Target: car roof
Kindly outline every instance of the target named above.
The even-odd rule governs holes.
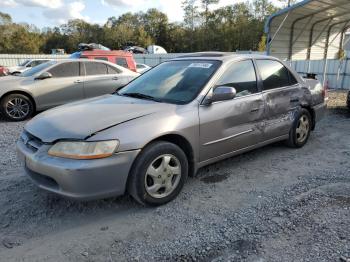
[[[31,61],[40,60],[49,60],[50,61],[54,59],[50,58],[33,58],[31,59],[27,59],[27,61]]]
[[[120,50],[112,50],[112,51],[96,49],[97,50],[88,50],[80,51],[82,55],[99,56],[119,56],[128,57],[132,57],[132,53]]]
[[[196,53],[186,54],[170,60],[187,60],[191,59],[202,60],[213,60],[226,61],[230,60],[251,59],[271,59],[278,60],[277,58],[270,56],[258,54],[242,54],[230,52],[198,52]]]
[[[117,65],[115,64],[105,60],[94,59],[82,58],[66,58],[64,59],[57,59],[54,61],[61,62],[93,62],[104,63],[113,65]]]
[[[127,68],[121,66],[114,63],[109,62],[109,61],[94,59],[94,60],[86,58],[69,58],[65,59],[57,59],[52,61],[56,61],[57,63],[70,62],[94,62],[107,64],[111,66],[115,67],[124,72],[127,72],[132,71]]]

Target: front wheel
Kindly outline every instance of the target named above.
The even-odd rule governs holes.
[[[310,114],[308,110],[302,108],[298,115],[297,116],[290,131],[289,138],[287,141],[288,146],[296,148],[300,148],[304,146],[307,142],[309,138],[311,131],[312,123],[312,119]]]
[[[20,94],[10,94],[2,99],[0,103],[0,108],[2,113],[7,120],[14,121],[22,121],[31,117],[34,112],[34,106],[32,102],[27,96]]]
[[[136,201],[144,205],[155,206],[164,204],[174,199],[180,192],[188,176],[188,161],[185,153],[176,145],[168,142],[160,141],[151,144],[144,149],[139,156],[133,166],[128,183],[128,191]]]

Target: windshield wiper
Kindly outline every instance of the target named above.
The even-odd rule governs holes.
[[[158,102],[160,102],[160,100],[152,96],[140,93],[136,93],[136,92],[134,93],[126,93],[122,94],[118,93],[120,95],[136,98],[150,100]]]

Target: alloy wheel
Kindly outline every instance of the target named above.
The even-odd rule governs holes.
[[[302,143],[307,139],[310,129],[310,122],[308,117],[304,113],[299,119],[296,131],[296,138],[298,143]]]
[[[16,119],[20,119],[24,118],[29,114],[30,110],[30,106],[28,102],[24,99],[17,97],[10,99],[6,104],[6,112],[11,118]]]

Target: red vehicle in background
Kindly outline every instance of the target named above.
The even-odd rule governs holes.
[[[100,45],[94,44],[80,44],[79,47],[80,51],[73,53],[69,58],[84,58],[91,59],[108,61],[118,65],[127,68],[132,71],[137,72],[136,63],[133,57],[133,54],[129,52],[118,50],[110,50]]]
[[[7,73],[9,73],[7,68],[3,66],[0,66],[0,76],[5,76],[9,74]]]

